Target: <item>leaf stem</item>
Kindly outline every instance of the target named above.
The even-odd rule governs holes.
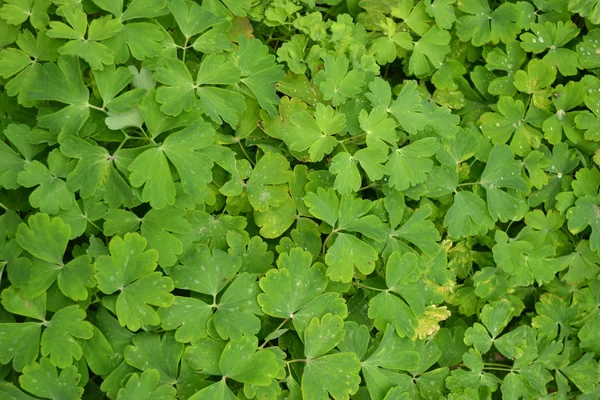
[[[504,365],[495,363],[484,363],[483,368],[483,369],[487,370],[496,371],[508,372],[512,372],[519,371],[509,366]],[[468,368],[462,363],[461,363],[456,366],[463,368]]]
[[[344,141],[338,141],[338,142],[342,147],[346,153],[350,154],[350,153],[347,149],[343,142]]]
[[[187,46],[189,39],[189,37],[186,37],[184,44],[182,48],[183,49],[182,62],[185,63],[186,57],[186,51],[188,47]]]
[[[143,127],[139,126],[141,127],[139,128],[144,137],[148,140],[155,145],[156,145],[156,143],[153,138],[149,136],[143,128]]]
[[[105,109],[102,107],[95,106],[91,104],[88,103],[88,108],[94,109],[102,112],[107,113],[106,109]]]
[[[240,139],[236,137],[235,139],[246,158],[251,164],[254,167],[256,164],[249,156],[244,147],[242,144]]]
[[[486,366],[499,367],[510,368],[510,366],[505,364],[490,362],[488,362],[484,363],[484,368],[488,367]]]
[[[339,230],[337,229],[333,229],[331,233],[326,237],[323,243],[322,250],[322,254],[323,258],[325,256],[326,248],[327,243],[333,234],[339,232]]]
[[[98,232],[103,232],[103,230],[96,224],[92,221],[88,220],[86,221],[89,223],[97,229],[100,231]]]
[[[363,133],[340,140],[339,141],[340,144],[346,142],[351,141],[358,138],[366,137],[367,135],[366,131],[365,133]]]
[[[378,187],[379,185],[378,183],[374,182],[360,188],[359,191],[361,191],[375,187]]]
[[[577,243],[576,243],[574,235],[571,233],[565,225],[563,225],[562,227],[561,225],[561,230],[562,230],[567,233],[567,235],[572,243],[574,247],[577,247]]]
[[[465,183],[461,183],[457,185],[458,187],[467,186],[479,185],[481,183],[479,182],[469,182]]]
[[[387,289],[385,289],[377,288],[365,285],[355,282],[354,285],[363,289],[371,290],[375,291],[386,292],[389,290]]]
[[[305,359],[292,359],[294,360],[285,361],[288,365],[295,362],[303,362],[305,363],[309,360]]]
[[[497,371],[510,372],[514,372],[514,369],[510,368],[491,367],[488,367],[484,365],[484,369],[487,370]]]
[[[282,328],[290,319],[290,317],[284,319],[273,331],[266,336],[266,338],[268,338],[273,334]],[[258,347],[259,350],[264,348],[264,346],[271,340],[265,340],[262,344],[262,345]]]
[[[121,129],[121,133],[122,132],[124,136],[124,140],[120,143],[118,147],[113,154],[116,154],[124,145],[131,137],[125,132]]]

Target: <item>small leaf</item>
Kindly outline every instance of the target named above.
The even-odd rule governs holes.
[[[58,374],[57,369],[50,360],[46,358],[41,358],[39,364],[35,362],[23,369],[23,375],[19,378],[19,382],[24,389],[37,396],[54,400],[78,400],[84,392],[83,388],[78,386],[81,376],[75,366],[69,366],[64,369]]]

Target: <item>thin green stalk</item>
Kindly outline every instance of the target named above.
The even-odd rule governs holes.
[[[514,372],[514,369],[510,368],[506,368],[492,367],[488,367],[484,366],[484,369],[487,370],[495,371],[510,372]]]
[[[95,106],[91,104],[88,103],[88,108],[94,109],[100,111],[104,113],[107,113],[106,109],[102,107]]]
[[[250,158],[250,157],[246,151],[246,150],[242,144],[240,139],[236,137],[236,141],[240,147],[240,148],[248,161],[250,162],[253,167],[257,164]]]
[[[265,337],[267,338],[269,337],[273,334],[282,328],[290,319],[290,317],[285,319],[284,319],[282,323],[281,323],[270,333]],[[259,349],[263,349],[264,347],[270,340],[265,340],[262,344],[262,345],[257,348]]]
[[[186,53],[188,46],[187,46],[189,39],[190,38],[186,37],[184,44],[182,48],[183,50],[182,60],[185,64],[186,57]]]
[[[322,250],[322,256],[324,257],[325,255],[327,242],[328,242],[332,235],[340,231],[336,229],[333,229],[331,233],[326,237],[323,243]]]
[[[369,290],[377,291],[382,292],[386,292],[389,290],[385,289],[377,288],[365,285],[358,283],[354,283],[355,286],[358,287]]]

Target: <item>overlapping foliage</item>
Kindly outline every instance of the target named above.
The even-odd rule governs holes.
[[[201,0],[3,0],[0,6],[0,398],[4,399],[259,399],[545,399],[600,399],[600,170],[600,43],[600,2],[596,0]]]

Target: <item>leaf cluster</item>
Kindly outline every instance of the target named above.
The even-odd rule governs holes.
[[[3,0],[0,4],[0,399],[216,400],[578,399],[600,399],[600,27],[600,1],[594,0],[136,0]]]

